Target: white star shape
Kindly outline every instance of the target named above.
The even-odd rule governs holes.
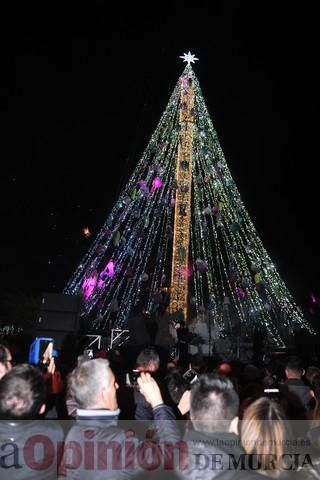
[[[187,62],[189,66],[190,64],[191,63],[195,63],[195,61],[200,60],[197,57],[189,51],[188,53],[185,53],[181,56],[178,58],[182,58],[184,62]]]

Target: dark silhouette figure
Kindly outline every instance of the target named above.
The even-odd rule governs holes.
[[[146,328],[149,338],[149,345],[153,346],[155,345],[158,328],[157,320],[155,316],[155,313],[151,314],[149,312],[145,312],[144,314],[147,319],[146,324]]]

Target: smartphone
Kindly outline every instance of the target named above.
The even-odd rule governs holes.
[[[41,341],[39,351],[39,364],[42,365],[49,365],[52,357],[53,351],[53,341],[45,340],[46,341]]]
[[[93,351],[92,349],[88,349],[84,351],[84,355],[85,354],[87,355],[89,359],[93,359],[94,357]]]
[[[29,357],[28,359],[29,363],[41,366],[48,366],[52,357],[56,355],[56,353],[53,349],[54,345],[54,341],[52,338],[42,337],[37,337],[30,346],[29,351]]]
[[[126,373],[126,385],[129,386],[137,386],[137,380],[140,375],[140,371],[138,370],[133,370],[131,371]]]
[[[189,369],[183,374],[183,378],[191,385],[198,380],[198,377],[197,372],[192,369]]]

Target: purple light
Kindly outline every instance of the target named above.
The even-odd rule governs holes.
[[[147,185],[145,181],[143,180],[139,180],[141,181],[138,181],[137,185],[141,191],[142,190],[144,192],[148,192],[149,190]]]
[[[204,273],[207,272],[208,268],[207,262],[204,261],[200,259],[197,259],[195,263],[196,263],[197,268],[200,273]]]
[[[115,272],[115,265],[113,261],[114,260],[109,260],[107,264],[106,265],[105,269],[100,273],[100,278],[105,278],[106,276],[110,278],[111,278],[114,276]]]
[[[104,281],[102,280],[98,280],[97,287],[97,288],[102,289],[106,286]]]
[[[244,298],[246,295],[245,291],[240,287],[236,287],[235,290],[238,296],[242,298]]]
[[[187,271],[187,275],[188,279],[191,278],[194,272],[193,265],[190,263],[189,263]]]
[[[97,275],[96,273],[92,273],[89,277],[85,278],[82,285],[82,289],[84,297],[86,301],[90,298],[96,286],[97,282]]]
[[[153,180],[152,185],[153,189],[157,189],[161,187],[162,185],[162,181],[160,177],[155,177]]]
[[[188,89],[189,83],[189,76],[186,74],[185,74],[181,76],[181,82],[184,89]]]
[[[192,264],[189,264],[188,267],[182,266],[181,265],[178,269],[179,273],[180,276],[184,278],[189,279],[191,278],[194,272],[194,269]]]
[[[316,304],[317,303],[317,299],[314,294],[311,294],[311,302],[312,304]]]

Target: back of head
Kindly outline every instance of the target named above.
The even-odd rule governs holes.
[[[147,371],[154,371],[158,369],[160,364],[160,358],[158,353],[152,348],[144,348],[139,354],[136,360],[136,368]]]
[[[319,378],[320,380],[320,370],[318,367],[311,365],[313,366],[309,366],[306,371],[305,378],[309,385],[312,385],[315,380],[318,381]]]
[[[188,383],[180,372],[176,370],[169,373],[165,378],[168,391],[169,394],[171,399],[174,403],[174,404],[178,404],[184,392],[189,389],[189,385]]]
[[[199,374],[205,373],[207,368],[207,364],[206,361],[201,354],[195,354],[190,357],[190,368],[195,371]]]
[[[261,471],[268,470],[268,474],[272,476],[279,475],[285,446],[290,437],[287,419],[284,412],[278,402],[266,397],[261,397],[246,408],[241,425],[241,440],[243,448],[247,454],[253,454],[257,455],[261,466]],[[270,455],[274,460],[273,470],[270,470]]]
[[[81,362],[72,372],[70,378],[70,388],[72,396],[80,407],[85,409],[92,407],[93,409],[96,396],[102,387],[108,387],[111,382],[111,371],[108,359],[99,358]]]
[[[299,357],[295,356],[290,356],[292,357],[288,357],[285,361],[285,369],[290,371],[291,376],[293,375],[298,378],[301,378],[304,372],[304,366],[302,361]]]
[[[228,432],[232,421],[238,415],[239,403],[239,398],[237,393],[234,389],[232,382],[225,376],[216,374],[202,374],[196,383],[192,387],[191,392],[190,407],[191,419],[195,429],[199,431],[216,432]]]
[[[276,358],[270,358],[266,363],[265,367],[266,371],[266,375],[263,380],[263,383],[267,386],[269,386],[277,384],[281,381],[285,379],[284,365],[283,362]]]
[[[27,364],[22,364],[15,367],[3,377],[0,383],[0,415],[2,419],[36,419],[45,400],[46,394],[45,384],[41,372],[34,366]]]

